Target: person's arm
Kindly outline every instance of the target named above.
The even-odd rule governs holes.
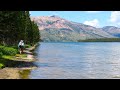
[[[18,48],[20,44],[20,43],[19,41]]]
[[[25,46],[24,41],[22,44],[25,49]]]
[[[25,46],[24,42],[23,41],[23,46]]]

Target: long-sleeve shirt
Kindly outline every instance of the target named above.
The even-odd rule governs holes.
[[[19,42],[18,47],[21,45],[22,46],[24,46],[24,42]]]

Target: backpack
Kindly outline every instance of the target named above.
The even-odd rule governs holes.
[[[25,43],[21,42],[20,41],[19,46],[24,46],[24,44]]]

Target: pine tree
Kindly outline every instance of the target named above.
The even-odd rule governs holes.
[[[25,43],[29,44],[33,44],[37,43],[40,39],[40,36],[38,27],[35,23],[31,21],[29,11],[0,11],[0,44],[11,45],[17,45],[20,40],[22,39],[26,42]]]

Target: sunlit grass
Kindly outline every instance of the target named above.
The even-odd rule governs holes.
[[[13,60],[15,57],[15,56],[3,55],[2,58],[5,59]]]
[[[21,57],[27,57],[27,55],[25,54],[17,54],[14,56],[19,57],[23,58]]]
[[[2,56],[3,59],[14,60],[18,60],[18,58],[26,58],[28,56],[25,54],[16,54],[15,56],[5,55]]]
[[[2,63],[0,63],[0,68],[3,68],[4,66],[4,64]]]

